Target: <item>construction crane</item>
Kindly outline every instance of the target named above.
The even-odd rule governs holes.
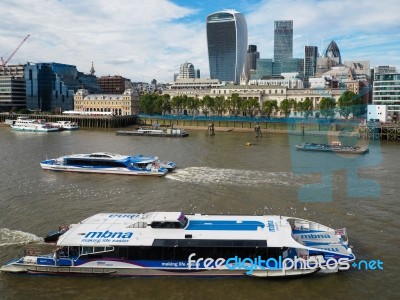
[[[2,66],[5,67],[6,65],[11,59],[18,50],[22,45],[29,37],[31,35],[27,35],[18,46],[8,58],[8,59],[4,61],[3,57],[0,57]]]

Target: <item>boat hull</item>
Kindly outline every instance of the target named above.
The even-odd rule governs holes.
[[[300,151],[319,152],[335,153],[346,154],[364,154],[369,152],[369,149],[361,148],[347,147],[342,148],[322,147],[309,147],[301,145],[296,145],[296,149]]]
[[[200,270],[184,268],[152,268],[136,266],[134,267],[129,263],[119,263],[119,266],[102,268],[93,266],[97,264],[104,264],[107,262],[101,261],[94,261],[88,266],[67,266],[45,265],[39,265],[32,263],[12,263],[1,267],[0,271],[6,273],[46,274],[47,275],[67,275],[71,276],[82,275],[90,276],[133,277],[164,276],[179,277],[266,277],[279,277],[300,276],[309,275],[320,271],[320,268],[289,270],[262,270],[254,271],[250,274],[246,274],[246,270],[213,269],[205,270]],[[33,257],[28,257],[28,261],[33,259]]]
[[[36,128],[20,127],[12,126],[11,124],[11,128],[16,131],[20,131],[37,132],[55,132],[60,130],[57,128]]]
[[[185,131],[174,131],[166,132],[168,131],[160,132],[149,132],[131,131],[127,131],[119,130],[121,131],[116,131],[116,135],[140,136],[144,136],[163,137],[186,137],[190,135]]]
[[[87,173],[108,174],[121,175],[125,175],[148,176],[156,176],[161,177],[165,175],[168,171],[164,172],[154,171],[138,171],[120,168],[112,168],[108,169],[104,168],[101,169],[97,168],[84,168],[68,166],[58,165],[52,165],[41,163],[42,170],[57,171],[70,172]]]

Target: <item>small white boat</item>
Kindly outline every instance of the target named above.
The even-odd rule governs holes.
[[[20,131],[44,132],[50,132],[59,131],[59,128],[53,126],[49,123],[42,119],[32,119],[25,117],[18,117],[18,119],[12,124],[10,124],[10,126],[13,130]]]
[[[299,276],[318,272],[331,273],[349,269],[351,264],[356,259],[349,246],[345,229],[336,230],[318,223],[298,218],[273,215],[254,216],[238,215],[186,215],[180,212],[125,213],[102,213],[96,214],[78,223],[68,226],[66,231],[61,231],[51,234],[48,242],[56,242],[57,247],[53,253],[43,255],[30,248],[21,256],[6,263],[0,268],[1,272],[58,275],[62,274],[77,275],[86,274],[104,276],[201,276],[243,276],[266,277]]]
[[[52,125],[53,126],[58,128],[62,130],[78,130],[79,128],[78,124],[76,122],[68,121],[59,121],[51,123]]]

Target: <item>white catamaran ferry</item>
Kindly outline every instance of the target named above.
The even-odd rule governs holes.
[[[318,272],[335,272],[348,269],[355,258],[348,244],[345,229],[336,230],[320,224],[303,219],[271,215],[262,216],[186,215],[180,212],[151,212],[143,214],[111,213],[99,213],[80,222],[69,226],[58,234],[56,240],[57,249],[47,255],[36,254],[34,249],[28,249],[23,256],[9,261],[0,268],[1,272],[43,274],[78,274],[118,276],[251,276],[260,277],[302,275]]]
[[[48,159],[39,163],[44,170],[77,172],[92,173],[103,173],[112,174],[133,175],[163,176],[170,170],[175,169],[175,164],[172,162],[162,162],[155,156],[147,156],[139,155],[131,156],[102,152],[86,154],[77,154],[64,156],[54,159]]]

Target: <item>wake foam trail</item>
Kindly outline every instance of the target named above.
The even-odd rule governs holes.
[[[188,167],[190,168],[178,169],[174,173],[167,174],[167,178],[183,182],[187,182],[201,184],[212,184],[235,185],[258,186],[271,184],[272,185],[282,185],[286,186],[291,185],[300,185],[304,184],[298,180],[300,179],[291,173],[283,172],[272,172],[253,170],[224,169],[204,167]]]
[[[15,245],[21,244],[38,243],[42,243],[44,239],[33,234],[16,230],[12,230],[5,228],[0,228],[0,246]]]

